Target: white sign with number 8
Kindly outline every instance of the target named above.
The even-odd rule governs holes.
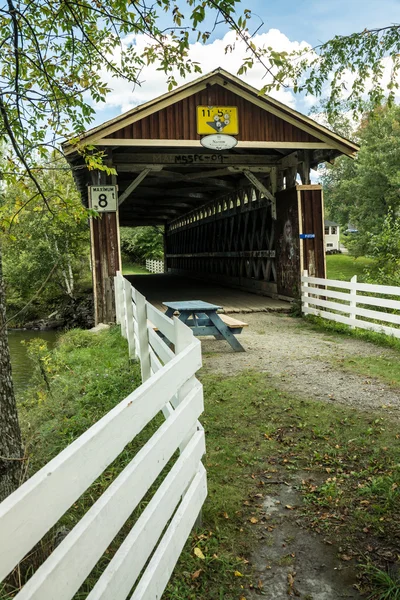
[[[115,212],[117,209],[117,191],[116,186],[89,186],[90,207],[95,210],[99,212]]]

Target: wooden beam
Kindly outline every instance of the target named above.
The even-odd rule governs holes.
[[[159,171],[154,175],[161,179],[168,179],[172,181],[179,182],[195,182],[196,178],[195,174],[190,174],[186,175],[179,172],[171,171],[164,169]],[[235,185],[226,181],[210,177],[208,176],[207,181],[204,185],[208,185],[214,187],[222,187],[226,189],[235,189]],[[118,165],[118,172],[132,172],[143,169],[143,166],[140,167],[127,164],[129,165]],[[201,180],[201,177],[198,179]]]
[[[95,324],[115,322],[114,279],[117,271],[120,270],[120,258],[118,228],[118,212],[102,212],[99,217],[90,219],[91,245],[93,289],[95,314]],[[103,172],[92,172],[92,181],[93,185],[106,185],[112,182],[112,178]]]
[[[189,148],[183,149],[179,153],[160,150],[161,151],[143,152],[123,152],[113,151],[113,158],[114,164],[123,163],[137,164],[141,165],[154,164],[182,166],[199,167],[210,167],[221,168],[221,166],[238,165],[265,165],[276,164],[280,157],[275,155],[267,154],[236,154],[237,150],[237,145],[232,153],[228,154],[215,151],[207,152],[203,147],[199,147],[199,152],[191,151]]]
[[[299,157],[300,161],[298,167],[298,171],[303,185],[308,185],[311,183],[310,174],[310,152],[306,150],[299,152]]]
[[[162,218],[155,218],[151,217],[145,218],[141,218],[135,217],[133,220],[132,218],[126,219],[121,219],[121,226],[131,227],[142,226],[159,225],[163,225],[167,223],[170,219],[168,217]]]
[[[120,206],[128,197],[140,184],[146,177],[149,173],[150,173],[151,169],[146,168],[141,171],[141,172],[128,186],[124,192],[119,196],[118,202],[118,206]]]
[[[286,189],[291,188],[295,186],[296,185],[297,171],[297,166],[291,166],[285,170],[286,184]]]
[[[157,198],[151,199],[144,197],[135,197],[133,205],[135,206],[146,207],[152,208],[150,207],[172,207],[170,208],[179,207],[187,207],[192,208],[198,204],[199,204],[199,201],[195,202],[185,202],[181,199],[182,200],[175,201],[171,198],[163,198],[159,199]],[[128,202],[124,207],[123,211],[127,210],[130,205]]]
[[[272,202],[272,201],[276,199],[274,197],[261,181],[251,172],[247,170],[242,171],[247,178],[260,192]]]
[[[248,170],[244,170],[243,173],[256,188],[267,198],[271,201],[271,213],[274,220],[276,219],[276,199],[260,180],[252,172]]]
[[[242,173],[246,169],[249,171],[256,173],[268,173],[275,167],[273,166],[253,166],[243,165],[240,165],[236,166],[229,166],[228,168],[229,172],[234,173]]]
[[[284,169],[291,167],[297,167],[299,160],[299,153],[297,152],[292,152],[292,153],[282,158],[279,162],[279,166]]]
[[[201,149],[202,147],[199,140],[158,139],[136,139],[114,138],[106,138],[102,137],[93,142],[96,146],[113,147],[141,147],[174,148],[178,147],[183,149],[188,148],[196,148]],[[332,149],[337,148],[339,144],[329,141],[307,142],[302,142],[290,141],[286,142],[278,141],[250,141],[240,140],[235,148],[240,149],[246,148],[249,149]],[[314,130],[312,135],[318,135]]]

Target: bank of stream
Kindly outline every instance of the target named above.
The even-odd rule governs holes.
[[[28,342],[32,339],[39,338],[46,340],[50,348],[54,346],[59,332],[52,330],[45,331],[29,330],[8,330],[8,336],[11,358],[13,376],[14,388],[17,395],[23,392],[29,385],[32,377],[33,365],[27,354],[27,349],[23,342]]]

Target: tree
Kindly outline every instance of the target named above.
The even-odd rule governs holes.
[[[345,36],[337,36],[314,48],[307,47],[291,53],[283,52],[275,52],[273,48],[263,49],[262,53],[268,60],[274,77],[264,88],[264,92],[283,87],[292,87],[295,92],[304,92],[318,97],[326,95],[328,99],[326,105],[329,114],[339,114],[344,99],[346,99],[351,110],[357,114],[363,112],[366,96],[374,107],[386,102],[389,106],[393,104],[400,84],[399,78],[400,60],[400,24],[392,24],[385,27],[374,29],[366,29],[360,32]],[[250,66],[254,63],[252,57],[248,62]]]
[[[123,227],[120,229],[121,247],[121,251],[134,262],[142,263],[147,259],[162,259],[164,251],[164,237],[162,227],[139,227],[133,228]]]
[[[36,318],[35,307],[50,308],[64,300],[74,300],[79,289],[80,279],[89,277],[89,230],[86,212],[82,205],[67,163],[58,161],[58,170],[47,170],[54,166],[49,157],[42,165],[45,170],[37,176],[46,195],[53,196],[51,214],[41,201],[28,201],[34,192],[32,183],[19,182],[11,189],[4,190],[4,205],[0,207],[0,217],[5,225],[8,220],[10,236],[5,236],[3,247],[3,268],[6,285],[8,307],[15,313],[22,311],[26,321],[26,310],[29,309],[32,318]],[[35,296],[39,289],[41,291],[36,299]],[[30,303],[31,298],[35,298],[35,302]]]
[[[40,0],[20,1],[8,0],[0,10],[0,35],[3,60],[0,69],[0,139],[9,145],[2,159],[2,168],[8,191],[21,183],[32,193],[24,202],[26,207],[30,202],[41,200],[51,214],[55,214],[54,203],[64,201],[58,191],[46,188],[40,174],[44,170],[40,161],[46,157],[49,148],[59,153],[58,141],[66,137],[77,136],[92,122],[94,111],[91,102],[102,102],[109,90],[103,79],[104,72],[122,77],[136,86],[140,81],[140,74],[144,65],[156,62],[167,77],[170,89],[176,84],[173,72],[177,70],[181,76],[193,72],[200,72],[200,67],[188,58],[189,44],[194,31],[198,41],[206,42],[211,34],[203,24],[207,16],[214,14],[216,23],[221,19],[231,27],[253,52],[246,29],[246,14],[234,21],[235,10],[240,0],[185,0],[189,13],[186,18],[172,0],[158,0],[149,5],[143,0],[128,3],[120,0],[62,0],[54,1]],[[4,287],[0,285],[0,364],[2,368],[0,396],[0,502],[11,490],[10,481],[17,485],[16,466],[21,463],[22,452],[16,407],[11,384],[11,370],[7,345]],[[79,149],[85,156],[89,168],[108,169],[102,162],[102,155],[91,147]],[[144,51],[138,53],[133,39],[135,34],[143,34],[149,39]],[[162,29],[157,25],[163,12],[170,18],[167,27]],[[7,230],[8,220],[2,221],[3,230]],[[60,164],[55,159],[53,168],[58,169]]]
[[[326,205],[331,217],[344,225],[351,223],[360,231],[354,241],[354,249],[357,254],[377,253],[377,236],[381,233],[386,221],[386,232],[389,225],[386,219],[391,212],[390,223],[400,215],[400,106],[396,105],[391,106],[385,105],[368,112],[364,115],[358,128],[356,135],[361,146],[357,159],[353,161],[345,157],[339,157],[333,166],[328,166],[322,178],[324,188]]]
[[[366,80],[366,66],[372,69],[375,98],[379,98],[381,68],[379,60],[387,56],[393,60],[393,72],[397,73],[399,48],[399,26],[335,39],[321,47],[319,57],[309,64],[303,57],[293,64],[291,56],[276,53],[273,49],[256,49],[248,28],[249,10],[244,10],[242,15],[236,14],[241,0],[186,0],[181,8],[172,0],[156,0],[148,5],[146,0],[127,2],[120,0],[24,0],[17,3],[9,0],[0,8],[0,35],[3,60],[0,69],[0,138],[11,146],[3,158],[3,174],[9,188],[21,181],[31,181],[33,185],[32,196],[26,201],[41,200],[51,213],[57,194],[47,193],[38,175],[41,169],[40,160],[50,147],[60,153],[57,143],[61,138],[79,135],[92,120],[94,111],[90,101],[102,102],[109,91],[103,77],[104,72],[123,77],[134,85],[139,83],[142,68],[147,64],[157,62],[167,78],[170,87],[175,86],[174,69],[182,76],[192,72],[200,72],[200,66],[190,61],[188,55],[190,41],[196,39],[204,43],[208,40],[214,27],[221,21],[234,30],[248,50],[239,74],[252,66],[257,61],[262,64],[271,78],[271,87],[286,85],[285,78],[293,79],[296,90],[320,93],[331,69],[337,65],[352,66],[361,74],[353,88],[355,98],[361,95],[361,82]],[[4,441],[7,424],[3,417],[0,422],[0,501],[10,488],[4,485],[6,471],[21,458],[18,442],[11,449]],[[0,313],[2,317],[0,332],[0,364],[7,364],[3,287],[0,286]],[[108,168],[101,164],[101,155],[90,148],[79,148],[85,156],[89,168]],[[0,398],[7,404],[10,392],[7,378],[0,378]],[[146,48],[138,54],[133,38],[137,34],[144,34],[148,40]],[[341,80],[336,76],[333,81],[333,98],[342,90]],[[167,19],[166,27],[159,25],[163,13]],[[396,87],[394,78],[391,83],[390,95]],[[356,49],[355,60],[351,59],[351,49]],[[16,423],[16,414],[8,418]],[[306,81],[300,81],[306,71]]]

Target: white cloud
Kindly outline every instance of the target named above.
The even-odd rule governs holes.
[[[161,71],[157,71],[157,65],[152,65],[144,68],[140,76],[141,86],[134,86],[125,80],[112,78],[104,71],[102,75],[112,89],[105,104],[96,105],[96,111],[114,109],[116,114],[121,113],[160,95],[167,91],[166,75]],[[195,43],[190,46],[189,56],[191,60],[199,63],[204,74],[221,67],[235,75],[246,55],[246,47],[243,41],[235,39],[235,32],[229,32],[221,39],[217,39],[206,45]],[[270,46],[279,51],[285,50],[289,52],[303,48],[309,44],[305,42],[291,41],[277,29],[271,29],[267,33],[256,35],[252,40],[257,47]],[[260,64],[256,64],[250,71],[241,77],[244,81],[258,89],[262,88],[265,84],[271,80],[271,76],[265,73],[265,68]],[[296,98],[290,89],[283,89],[272,92],[271,96],[291,107],[295,108]],[[125,39],[126,43],[134,42],[137,52],[141,53],[148,42],[148,37],[141,35]],[[174,74],[179,85],[200,77],[197,73],[189,74],[184,80],[178,73]],[[224,49],[229,45],[233,45],[233,51],[226,54]],[[310,98],[307,102],[307,107],[315,104],[315,99]],[[115,54],[113,59],[118,61],[119,57]]]

